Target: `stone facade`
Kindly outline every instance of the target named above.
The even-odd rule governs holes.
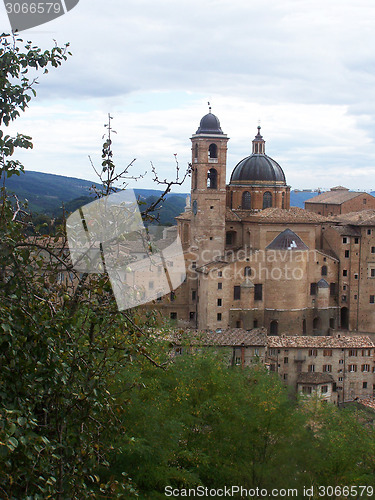
[[[164,297],[152,305],[167,319],[178,322],[180,326],[210,330],[233,328],[251,329],[263,326],[272,335],[330,335],[338,328],[375,333],[375,210],[367,210],[360,220],[353,213],[328,217],[306,210],[289,207],[289,190],[281,166],[265,154],[265,142],[260,134],[260,127],[253,143],[253,153],[237,164],[232,173],[230,184],[226,185],[226,159],[228,138],[222,131],[218,119],[210,113],[202,118],[200,126],[192,138],[192,171],[191,202],[177,219],[178,232],[184,248],[187,273],[187,280],[170,296]],[[338,188],[332,191],[334,198],[366,199],[367,194],[350,193],[344,188]],[[265,200],[270,206],[262,208]]]
[[[339,403],[359,397],[368,397],[373,395],[375,391],[375,343],[367,336],[348,336],[338,333],[335,337],[318,337],[320,338],[302,336],[288,337],[277,337],[271,336],[267,338],[267,360],[271,372],[277,372],[285,383],[302,393],[306,395],[317,393],[325,399],[335,403]],[[309,392],[302,388],[310,388]],[[324,387],[323,393],[320,387]]]

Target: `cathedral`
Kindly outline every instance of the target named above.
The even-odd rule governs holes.
[[[226,183],[228,137],[222,130],[219,120],[210,109],[191,138],[192,148],[191,194],[184,213],[177,217],[177,230],[183,246],[187,273],[185,282],[168,296],[158,298],[151,306],[173,323],[185,327],[214,331],[229,328],[251,329],[265,327],[270,335],[329,335],[339,329],[373,333],[375,321],[374,289],[375,267],[375,245],[372,241],[375,218],[375,210],[363,210],[360,220],[351,213],[333,217],[290,206],[290,190],[282,167],[266,154],[265,142],[259,125],[252,143],[251,154],[237,163],[231,172],[229,184]]]

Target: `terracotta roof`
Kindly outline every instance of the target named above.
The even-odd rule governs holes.
[[[225,329],[214,331],[203,331],[187,330],[171,332],[167,337],[163,337],[177,345],[181,345],[186,344],[190,345],[211,346],[261,346],[265,347],[267,342],[266,328],[259,328],[249,331],[237,328],[232,329]]]
[[[181,214],[175,217],[175,219],[187,220],[191,220],[192,214],[191,212],[182,212]]]
[[[232,209],[227,208],[226,211],[226,217],[225,215],[226,221],[231,222],[237,222],[241,220],[241,218],[238,214],[231,210]]]
[[[307,203],[308,204],[324,203],[327,204],[339,205],[356,197],[368,193],[362,192],[351,192],[344,189],[335,189],[330,191],[323,193],[305,201],[305,207]]]
[[[375,209],[361,210],[363,211],[352,212],[335,216],[331,216],[329,219],[330,221],[341,222],[352,225],[361,226],[375,226]]]
[[[305,373],[300,373],[297,378],[297,383],[308,384],[314,384],[333,383],[334,381],[333,377],[329,374],[328,373],[312,372],[309,372]]]
[[[268,336],[268,347],[271,348],[370,348],[375,347],[375,343],[367,336],[288,336],[284,337],[274,336]]]
[[[254,214],[248,214],[241,216],[241,219],[252,222],[267,223],[281,223],[285,224],[300,223],[320,223],[328,221],[328,218],[301,208],[295,207],[291,207],[290,209],[268,208]]]
[[[360,236],[360,231],[355,228],[345,224],[346,225],[333,225],[331,223],[329,227],[331,227],[341,235],[346,236]]]

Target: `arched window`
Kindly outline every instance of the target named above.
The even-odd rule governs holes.
[[[327,266],[325,265],[323,265],[321,269],[321,276],[327,276]]]
[[[341,328],[347,330],[349,327],[349,311],[347,307],[343,307],[341,308],[340,317],[340,324]]]
[[[268,191],[263,194],[263,209],[270,207],[272,207],[272,196],[271,192]]]
[[[278,321],[274,320],[272,320],[270,324],[270,335],[273,336],[279,335],[278,334]]]
[[[227,231],[226,236],[226,245],[234,245],[236,242],[236,232],[234,231]]]
[[[216,159],[218,158],[217,149],[217,145],[213,143],[209,145],[209,159]]]
[[[306,319],[303,319],[302,324],[302,332],[304,336],[306,333]]]
[[[247,265],[244,269],[244,277],[250,277],[251,275],[251,268],[248,266]]]
[[[230,207],[232,210],[233,206],[233,191],[231,191],[230,194]]]
[[[193,178],[193,189],[197,189],[198,181],[198,172],[197,168],[194,169]]]
[[[245,191],[242,196],[242,209],[245,210],[250,210],[251,208],[251,196],[250,192],[246,191]]]
[[[195,144],[194,154],[194,158],[197,159],[198,159],[198,144]]]
[[[212,189],[217,189],[217,173],[216,169],[212,168],[208,171],[207,178],[207,188]]]
[[[283,192],[282,195],[282,209],[285,209],[285,192]]]
[[[316,330],[320,329],[321,322],[319,317],[315,317],[313,320],[313,330]]]

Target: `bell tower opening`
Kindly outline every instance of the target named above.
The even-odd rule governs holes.
[[[216,169],[212,168],[208,171],[207,176],[207,188],[210,189],[217,189],[217,185],[218,185],[217,179],[218,175]]]

